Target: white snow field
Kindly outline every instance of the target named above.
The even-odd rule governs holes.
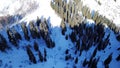
[[[120,0],[84,0],[80,0],[84,3],[82,4],[85,5],[91,9],[91,11],[98,11],[99,14],[104,16],[110,20],[114,22],[112,23],[114,23],[118,26],[120,26],[120,20],[119,22],[120,16]],[[99,2],[101,5],[98,4],[98,1],[99,1]]]
[[[5,30],[5,28],[2,30],[0,30],[0,34],[2,34],[6,39],[8,43],[8,45],[13,49],[9,49],[4,52],[0,51],[0,68],[75,68],[76,65],[76,68],[88,68],[86,67],[88,66],[84,67],[81,65],[86,57],[88,61],[89,60],[95,48],[93,45],[87,52],[85,51],[84,50],[79,58],[78,56],[78,64],[75,64],[74,62],[75,58],[80,54],[74,54],[75,48],[75,44],[71,42],[71,40],[69,37],[67,41],[64,36],[67,35],[71,34],[72,30],[67,25],[67,30],[65,34],[65,35],[62,35],[60,26],[61,20],[61,19],[55,12],[51,7],[50,4],[51,0],[0,0],[0,16],[13,15],[17,14],[24,15],[24,16],[19,22],[19,23],[11,25],[10,27],[13,28],[19,32],[22,37],[22,40],[19,41],[19,48],[14,47],[9,41],[8,36]],[[46,18],[47,22],[51,25],[50,28],[50,35],[51,39],[55,42],[55,47],[53,48],[47,48],[46,45],[45,41],[42,38],[38,39],[34,39],[31,37],[30,38],[30,41],[25,40],[23,32],[21,27],[20,24],[25,22],[29,30],[29,28],[29,22],[32,21],[36,22],[37,17],[38,17],[43,20],[43,18]],[[108,56],[109,54],[113,53],[112,56],[112,60],[109,65],[109,68],[119,68],[120,66],[120,61],[116,61],[116,57],[120,54],[120,50],[116,50],[119,48],[120,48],[120,41],[116,40],[116,36],[113,31],[106,27],[105,30],[105,37],[103,38],[106,38],[108,34],[110,34],[110,38],[109,36],[110,42],[111,44],[106,46],[105,50],[97,51],[96,58],[100,57],[99,62],[98,60],[97,68],[104,68],[104,61]],[[112,0],[101,0],[102,5],[100,6],[97,5],[95,0],[84,0],[83,4],[84,3],[91,7],[90,8],[100,12],[103,15],[114,21],[117,24],[115,25],[120,25],[119,21],[120,15],[119,0],[118,0],[115,2]],[[39,45],[39,49],[43,55],[44,53],[44,48],[46,49],[47,53],[47,61],[45,62],[41,62],[39,61],[38,52],[36,52],[32,47],[31,49],[37,61],[36,65],[31,62],[30,61],[27,54],[25,46],[27,46],[29,43],[33,48],[34,41],[36,41]],[[67,61],[65,61],[65,56],[66,56],[65,52],[67,48],[71,52],[69,52],[73,58]],[[89,20],[87,21],[89,25],[94,24],[94,21]],[[28,32],[30,37],[32,35],[30,33],[30,30],[29,32]],[[1,38],[0,41],[1,43]]]
[[[24,15],[24,18],[19,22],[24,21],[29,21],[37,19],[37,17],[39,17],[43,16],[45,18],[50,18],[52,26],[59,26],[61,21],[61,19],[59,17],[51,7],[50,4],[51,0],[38,0],[40,1],[36,0],[9,0],[11,1],[4,0],[0,0],[0,16],[13,15],[17,14]],[[56,21],[57,19],[57,23]]]

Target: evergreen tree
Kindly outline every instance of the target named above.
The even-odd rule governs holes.
[[[34,42],[34,47],[35,51],[39,51],[39,47],[37,43],[38,42]]]
[[[10,29],[8,27],[7,29],[7,33],[9,41],[16,47],[18,47],[18,45],[14,35]]]
[[[36,59],[29,46],[27,46],[26,49],[27,49],[27,53],[29,57],[29,60],[35,64],[37,63]]]
[[[23,23],[22,22],[21,27],[22,28],[24,35],[25,39],[29,41],[30,39],[29,35],[27,34],[29,34],[28,31],[28,30],[25,24]]]
[[[43,62],[44,59],[40,51],[38,51],[38,54],[40,62]]]
[[[112,52],[107,58],[106,60],[105,58],[104,65],[107,66],[108,66],[112,59]]]
[[[46,55],[47,57],[47,52],[45,48],[44,49],[44,61],[47,61]]]
[[[8,48],[7,42],[5,38],[4,39],[3,35],[0,34],[0,49],[1,51],[5,51],[6,48]]]

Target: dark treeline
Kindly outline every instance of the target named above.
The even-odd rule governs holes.
[[[55,47],[55,44],[53,40],[51,39],[50,34],[49,25],[47,24],[49,24],[46,20],[45,18],[42,22],[41,19],[37,18],[36,22],[31,21],[27,27],[26,23],[22,22],[24,23],[17,24],[18,26],[19,24],[23,33],[23,38],[22,35],[13,27],[15,26],[9,27],[7,27],[5,32],[6,32],[8,38],[6,38],[4,37],[1,33],[0,36],[0,51],[5,52],[7,51],[5,50],[11,47],[7,44],[10,43],[17,48],[21,47],[19,45],[20,41],[25,41],[23,40],[30,41],[30,39],[39,39],[43,38],[44,42],[45,40],[46,46],[46,47],[51,48]],[[38,52],[39,61],[42,62],[46,62],[47,60],[47,52],[46,48],[44,48],[44,52],[42,54],[41,51],[39,49],[39,45],[35,40],[33,47],[36,52]],[[28,45],[26,48],[26,51],[28,55],[30,62],[34,63],[35,65],[37,62],[37,60],[30,46],[32,45]],[[6,39],[7,39],[9,40],[7,41]]]
[[[89,24],[89,25],[83,22],[81,23],[80,24],[75,26],[72,28],[71,27],[72,31],[70,35],[69,33],[69,37],[75,46],[74,54],[78,56],[77,57],[71,56],[71,53],[70,55],[68,48],[65,52],[66,56],[65,55],[65,60],[68,61],[68,60],[72,60],[73,57],[74,59],[74,63],[77,64],[79,60],[78,60],[80,57],[83,51],[86,51],[87,52],[93,45],[95,48],[92,54],[89,59],[88,61],[86,57],[86,60],[85,58],[82,65],[84,66],[82,67],[88,66],[90,68],[97,68],[97,64],[100,58],[101,57],[96,58],[96,55],[98,51],[106,50],[105,49],[109,44],[110,46],[109,36],[110,38],[110,33],[105,36],[105,27],[104,25],[99,23],[97,24]],[[109,67],[109,65],[112,59],[112,54],[111,54],[103,61],[105,66],[105,67]],[[64,27],[63,29],[61,26],[62,30],[61,33],[66,36],[65,33],[64,28],[66,28],[66,25],[64,24],[63,23]],[[115,58],[118,60],[119,57]],[[62,32],[64,31],[64,33]]]

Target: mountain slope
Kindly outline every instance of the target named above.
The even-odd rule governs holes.
[[[64,30],[60,27],[61,21],[61,19],[50,6],[50,0],[40,0],[36,2],[40,5],[32,12],[28,13],[16,24],[14,24],[9,27],[12,33],[13,33],[13,37],[15,35],[14,32],[12,32],[12,29],[18,32],[20,35],[22,39],[17,41],[18,47],[14,47],[16,46],[10,42],[9,37],[6,30],[8,28],[4,28],[4,29],[0,31],[0,34],[4,36],[7,42],[7,45],[11,48],[6,48],[5,52],[0,51],[0,57],[1,55],[0,62],[0,67],[3,68],[41,68],[39,67],[46,68],[88,68],[88,66],[95,66],[91,64],[94,63],[96,63],[97,68],[104,68],[105,64],[104,66],[105,61],[112,52],[112,59],[108,66],[111,68],[116,67],[114,68],[119,68],[120,62],[120,61],[117,61],[116,59],[120,53],[120,50],[117,48],[120,48],[120,43],[116,38],[116,34],[108,27],[102,27],[101,25],[97,25],[93,22],[95,21],[87,20],[85,20],[87,21],[80,24],[79,23],[79,27],[70,28],[68,24],[65,24],[66,29],[65,34],[66,35],[63,35],[62,30]],[[34,63],[28,58],[30,58],[28,54],[27,53],[27,48],[31,48],[30,49],[34,56],[36,60],[36,63]],[[46,41],[46,39],[49,40],[51,39],[55,44],[55,47],[51,48],[47,47],[49,46]],[[23,24],[25,25],[27,30],[28,30],[27,34],[30,38],[28,41],[25,37],[24,27],[24,29],[23,30],[21,24]],[[36,31],[38,30],[40,37],[33,38],[32,33],[32,29]],[[40,52],[43,57],[45,57],[45,50],[46,50],[47,57],[46,55],[46,61],[40,61]],[[38,45],[38,47],[37,47],[39,51],[36,51],[34,47],[34,43],[35,41]],[[100,43],[105,43],[106,41],[104,40],[109,40],[109,42],[106,46],[102,46],[102,44]],[[94,37],[94,35],[98,38],[93,41],[90,40]],[[44,23],[47,25],[45,26],[44,24],[43,27],[39,27],[42,26],[39,24]],[[47,29],[43,31],[43,35],[41,29],[43,28],[47,28]],[[0,46],[2,46],[1,43],[2,39],[0,37]],[[46,32],[45,34],[44,31],[49,33],[47,33],[47,38],[43,36],[45,36],[46,36]],[[86,58],[86,62],[87,62],[85,66],[83,64],[85,61]],[[102,32],[103,34],[105,33],[102,38],[101,38]],[[89,34],[87,33],[90,33],[90,38],[88,38]],[[88,45],[91,43],[89,42],[92,42],[92,45]],[[99,32],[99,31],[103,29],[103,31]],[[100,39],[100,38],[103,40],[102,41],[98,39]],[[40,21],[38,22],[38,20],[41,20],[41,23]],[[37,23],[38,24],[40,25],[38,27]],[[80,45],[80,49],[79,51],[79,47]],[[33,23],[33,25],[30,24]],[[34,26],[34,27],[31,26],[35,25]],[[15,39],[17,38],[15,37],[14,37]],[[33,34],[35,33],[34,31]],[[101,42],[97,42],[98,41],[99,41]],[[93,56],[95,57],[90,57]]]

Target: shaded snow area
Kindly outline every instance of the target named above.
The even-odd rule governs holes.
[[[33,40],[32,33],[31,35],[29,24],[27,27],[28,31],[28,35],[30,38],[30,40],[26,40],[24,34],[24,33],[20,25],[20,24],[15,25],[10,28],[11,30],[14,29],[19,33],[20,33],[22,39],[21,39],[17,42],[18,46],[19,47],[17,47],[10,42],[6,30],[2,30],[0,33],[4,37],[6,38],[7,44],[10,48],[6,48],[5,52],[0,51],[0,67],[3,68],[41,68],[39,67],[46,68],[90,68],[87,66],[94,67],[95,67],[94,64],[98,65],[97,66],[97,68],[104,68],[105,64],[106,64],[105,60],[108,59],[107,61],[108,63],[109,68],[114,68],[112,67],[119,68],[120,64],[120,57],[117,61],[116,58],[119,56],[120,52],[120,42],[116,40],[116,37],[113,31],[112,32],[109,28],[105,28],[102,30],[106,33],[100,32],[104,35],[102,39],[100,34],[95,31],[103,28],[99,27],[101,25],[96,25],[93,23],[88,22],[88,24],[80,24],[80,27],[75,27],[77,28],[72,29],[67,26],[66,31],[64,36],[62,33],[62,29],[59,27],[51,27],[49,24],[49,33],[50,37],[53,41],[55,43],[55,47],[51,48],[48,48],[46,43],[41,34],[40,38],[34,38]],[[27,53],[27,48],[25,48],[29,46],[32,52],[35,57],[36,61],[35,63],[29,60],[29,57]],[[44,55],[46,49],[46,60],[42,61],[41,62],[39,55],[39,50],[40,51],[43,57],[45,57]],[[35,41],[38,45],[38,51],[35,50],[34,46]],[[86,29],[90,29],[91,35],[88,35]],[[52,22],[48,19],[47,18],[47,23],[50,24],[49,22]],[[77,29],[81,29],[79,30],[81,31],[76,34]],[[111,55],[113,57],[107,57]],[[36,23],[33,24],[36,25]],[[108,42],[105,41],[109,40],[108,41]],[[92,64],[93,62],[93,66]],[[97,29],[98,28],[100,29]],[[97,35],[98,34],[98,37]]]
[[[93,20],[87,20],[86,22],[82,22],[79,26],[75,26],[74,28],[70,28],[68,24],[66,22],[66,30],[62,29],[60,26],[61,22],[61,18],[57,15],[50,5],[51,0],[0,0],[0,16],[13,15],[13,16],[17,14],[19,15],[23,15],[23,16],[17,23],[10,26],[1,30],[0,31],[0,68],[119,68],[120,66],[120,40],[116,39],[116,34],[108,27],[104,27],[104,26],[100,24],[96,25]],[[105,16],[107,16],[107,9],[109,10],[108,17],[113,17],[109,19],[112,19],[119,24],[118,22],[118,18],[120,18],[119,9],[119,0],[115,2],[111,0],[109,0],[110,2],[106,2],[107,0],[100,0],[102,5],[96,8],[99,12],[106,14]],[[109,3],[111,4],[111,2],[113,2],[112,6],[113,5],[117,6],[115,7],[110,7],[110,9],[106,6],[109,6]],[[92,9],[96,4],[97,6],[96,1],[91,0],[88,3],[95,3]],[[115,13],[114,10],[110,12],[111,8],[115,9]],[[83,3],[87,3],[87,0]],[[105,8],[101,7],[103,6],[107,7]],[[115,16],[116,14],[117,12],[117,16]]]
[[[87,5],[91,10],[92,11],[97,11],[101,14],[100,15],[106,16],[105,17],[112,21],[114,22],[112,23],[114,23],[118,26],[120,26],[120,21],[119,23],[120,15],[120,0],[81,0],[83,1],[83,5]]]

